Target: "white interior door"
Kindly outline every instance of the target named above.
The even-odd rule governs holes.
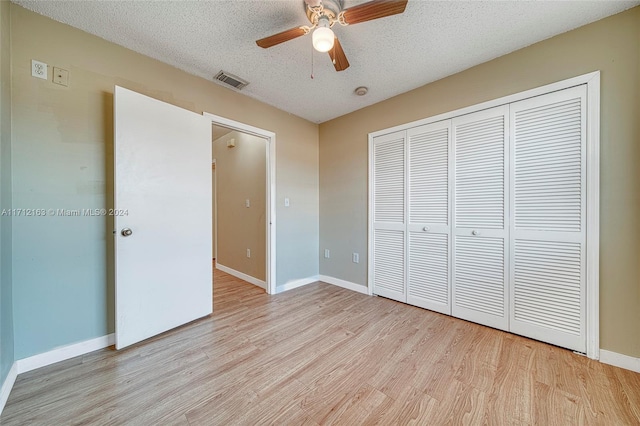
[[[407,230],[408,244],[407,303],[450,315],[450,226],[449,191],[451,120],[443,121],[414,128],[407,130],[408,150],[408,221]]]
[[[586,352],[585,302],[586,210],[586,86],[579,86],[511,104],[512,181],[511,198],[513,217],[511,228],[511,331],[581,352]]]
[[[211,127],[211,122],[200,115],[116,86],[114,100],[115,141],[114,145],[115,179],[116,348],[120,349],[212,313],[212,257]]]
[[[453,214],[454,220],[452,292],[453,296],[452,315],[503,330],[508,330],[508,300],[507,271],[508,247],[508,201],[508,163],[508,105],[486,110],[452,119],[455,172]]]
[[[405,277],[405,132],[403,131],[377,137],[373,141],[373,178],[372,182],[373,206],[373,293],[406,303]]]

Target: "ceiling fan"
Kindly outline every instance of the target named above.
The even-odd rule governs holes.
[[[303,0],[306,4],[306,14],[312,26],[300,26],[256,41],[257,45],[263,48],[268,48],[307,34],[313,31],[312,40],[314,48],[321,52],[328,52],[336,71],[343,71],[350,65],[339,41],[331,29],[336,22],[344,26],[351,25],[401,13],[405,10],[408,0],[374,0],[342,10],[343,0]]]

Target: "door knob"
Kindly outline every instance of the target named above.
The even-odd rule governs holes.
[[[121,231],[121,235],[125,237],[132,235],[132,230],[129,228],[123,228]]]
[[[472,233],[473,236],[478,235],[481,233],[477,230],[473,230]]]
[[[425,231],[425,232],[430,230],[430,227],[429,226],[425,226],[424,228],[423,226],[423,231]]]

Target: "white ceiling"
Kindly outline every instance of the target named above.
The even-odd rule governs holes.
[[[405,92],[542,40],[638,5],[640,0],[626,1],[448,1],[410,0],[403,14],[345,27],[334,27],[351,65],[346,71],[336,72],[326,53],[313,52],[314,79],[310,78],[312,66],[311,35],[304,36],[265,50],[257,46],[255,40],[307,23],[303,0],[105,1],[12,0],[19,5],[169,64],[195,75],[210,79],[221,69],[251,82],[240,92],[316,123],[320,123]],[[367,85],[369,92],[365,97],[355,96],[354,88]],[[345,9],[366,1],[344,0]]]

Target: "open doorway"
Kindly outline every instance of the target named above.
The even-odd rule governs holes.
[[[213,234],[216,268],[266,290],[266,243],[267,225],[266,221],[267,141],[263,138],[212,124],[212,174],[215,178],[213,209],[213,218],[214,230]]]
[[[217,116],[205,113],[212,122],[212,143],[213,243],[212,252],[218,269],[263,288],[270,294],[276,293],[275,267],[275,134],[270,132]]]

